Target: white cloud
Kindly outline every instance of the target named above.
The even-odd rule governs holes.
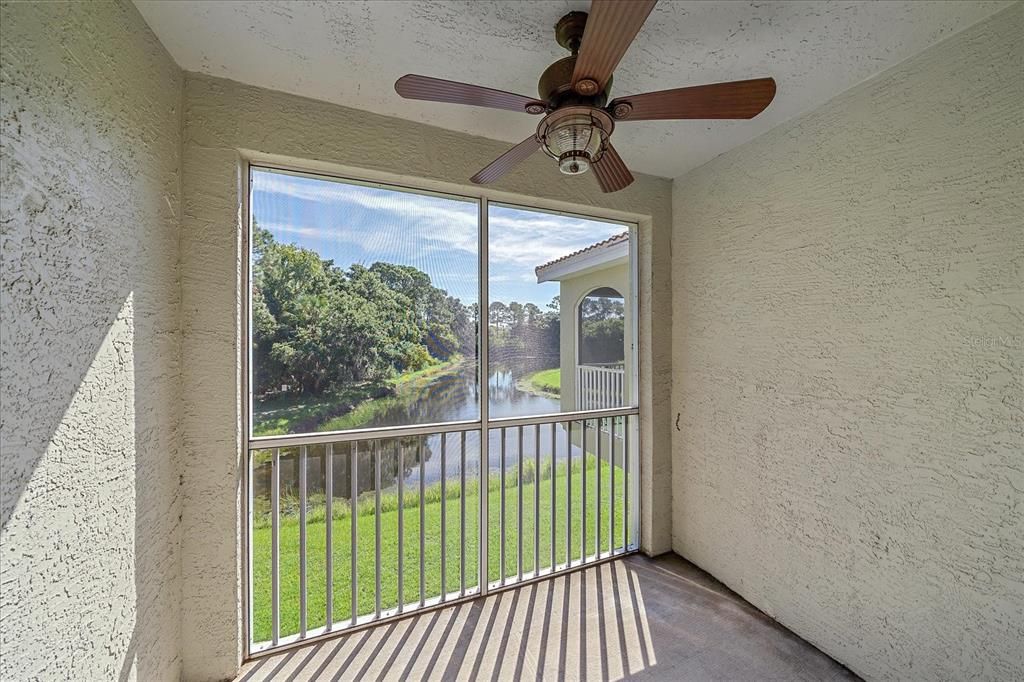
[[[429,242],[436,242],[435,247],[454,248],[475,254],[477,249],[476,205],[433,196],[394,192],[333,181],[305,178],[273,173],[261,173],[254,176],[254,187],[256,191],[286,196],[296,199],[324,203],[346,203],[377,212],[388,214],[394,219],[420,227],[414,236]]]
[[[409,237],[419,240],[417,247],[429,251],[456,250],[476,255],[478,243],[476,204],[427,195],[391,191],[334,181],[294,176],[280,173],[261,172],[254,175],[254,190],[312,202],[350,204],[389,216],[401,226],[412,225],[418,228]],[[530,277],[534,267],[600,241],[625,229],[613,224],[495,206],[489,220],[489,255],[493,264],[528,267]],[[366,233],[358,230],[325,230],[290,224],[278,224],[278,230],[309,236],[329,236],[366,245]],[[530,279],[525,273],[520,276],[523,281]]]
[[[258,224],[260,228],[266,229],[275,235],[284,234],[293,234],[313,238],[328,236],[335,237],[341,236],[341,231],[326,230],[318,228],[297,226],[286,223],[275,222],[261,223]]]

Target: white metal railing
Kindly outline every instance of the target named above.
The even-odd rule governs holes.
[[[575,385],[576,409],[581,410],[592,410],[617,408],[624,404],[623,395],[625,370],[621,367],[605,367],[593,365],[576,365],[576,381]]]
[[[464,599],[636,550],[639,538],[637,412],[636,408],[489,420],[484,441],[480,422],[257,438],[250,439],[248,552],[249,556],[249,651],[253,654]]]

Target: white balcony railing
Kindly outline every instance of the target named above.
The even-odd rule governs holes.
[[[612,409],[620,407],[624,404],[623,395],[625,370],[621,367],[611,367],[592,365],[577,365],[576,370],[576,378],[575,391],[576,402],[575,409],[583,411],[603,409]]]
[[[256,438],[249,442],[248,501],[248,627],[250,656],[353,627],[383,622],[409,612],[450,603],[636,550],[639,534],[638,495],[637,408],[624,408],[471,422]]]

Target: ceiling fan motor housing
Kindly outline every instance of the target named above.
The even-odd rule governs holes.
[[[549,102],[552,109],[567,106],[582,106],[603,107],[608,101],[608,92],[611,88],[613,78],[610,76],[603,91],[587,96],[577,93],[572,84],[572,78],[577,56],[569,56],[552,63],[542,74],[538,83],[538,92],[541,98]]]
[[[606,85],[602,90],[595,82],[592,93],[573,86],[573,76],[578,52],[584,33],[588,16],[586,12],[569,12],[559,20],[555,27],[555,37],[559,45],[570,51],[571,55],[554,62],[544,71],[539,80],[538,91],[540,97],[550,103],[552,109],[568,106],[582,106],[603,107],[607,102],[608,98],[607,94],[611,87],[612,77],[608,78]]]

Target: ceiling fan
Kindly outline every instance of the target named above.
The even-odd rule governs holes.
[[[777,88],[772,77],[687,87],[607,99],[613,72],[653,8],[657,0],[592,0],[591,12],[569,12],[555,26],[556,41],[572,54],[551,64],[539,78],[539,99],[479,86],[412,74],[397,79],[395,89],[402,98],[463,104],[545,115],[532,136],[510,149],[472,177],[474,183],[483,184],[495,181],[539,149],[558,162],[562,174],[581,175],[592,167],[603,192],[616,192],[635,180],[610,141],[616,122],[677,119],[751,119],[765,109],[774,97]]]

